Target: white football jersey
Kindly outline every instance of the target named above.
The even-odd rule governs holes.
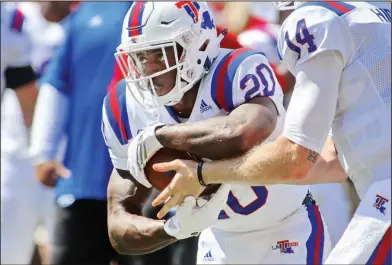
[[[282,104],[283,94],[274,74],[265,57],[262,53],[252,50],[245,49],[231,50],[221,49],[218,57],[215,61],[209,73],[202,79],[192,113],[187,121],[181,119],[168,107],[162,106],[152,109],[146,109],[134,100],[131,93],[127,89],[123,80],[116,89],[111,90],[104,101],[102,131],[110,153],[114,167],[128,171],[127,162],[127,149],[129,141],[140,131],[148,126],[157,122],[162,122],[168,124],[175,124],[188,121],[193,122],[226,115],[239,105],[256,96],[269,96],[274,102],[279,113],[278,121],[274,131],[267,141],[275,139],[282,131],[285,115],[285,111]],[[264,229],[274,226],[277,221],[281,220],[300,208],[307,192],[307,186],[297,186],[281,185],[265,186],[232,185],[232,189],[228,198],[227,204],[219,215],[219,220],[214,226],[222,230],[240,232]],[[145,186],[150,186],[147,179],[137,180]]]
[[[30,65],[31,57],[30,52],[31,44],[27,35],[23,30],[24,15],[21,11],[17,9],[13,3],[5,3],[1,2],[1,73],[0,79],[1,85],[1,95],[5,88],[5,84],[4,73],[8,67],[22,67]]]
[[[326,51],[338,52],[342,57],[343,69],[340,78],[337,92],[332,92],[337,99],[336,109],[324,110],[331,113],[332,127],[332,138],[336,146],[341,164],[352,179],[360,196],[363,197],[366,190],[373,181],[390,178],[391,166],[391,41],[391,9],[379,8],[369,3],[361,2],[308,2],[299,6],[290,15],[283,24],[278,42],[278,50],[284,64],[294,75],[298,75],[298,70],[305,62]],[[306,145],[313,146],[315,150],[321,150],[321,143],[313,144],[309,139],[309,135],[303,135],[300,141]],[[326,80],[326,87],[332,80]],[[325,65],[320,65],[320,69],[325,69]]]

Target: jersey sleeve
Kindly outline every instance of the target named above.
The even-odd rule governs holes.
[[[1,29],[2,28],[1,36],[4,38],[5,46],[2,40],[2,61],[5,65],[4,71],[4,75],[6,87],[13,89],[16,89],[36,79],[36,75],[31,65],[31,52],[32,44],[30,39],[25,30],[25,15],[11,3],[2,3],[1,9],[2,21]]]
[[[11,5],[4,4],[3,8],[5,9],[3,13],[6,17],[1,19],[3,24],[3,19],[6,20],[7,26],[5,33],[8,35],[3,38],[7,38],[7,67],[25,67],[31,65],[31,43],[30,39],[25,30],[24,24],[26,19],[24,15],[19,9],[14,7]]]
[[[323,147],[335,117],[340,79],[344,68],[342,56],[336,51],[331,53],[323,53],[312,59],[305,62],[297,67],[299,72],[296,76],[296,84],[288,108],[284,126],[283,135],[295,143],[318,153],[320,153]],[[329,71],[320,71],[325,64],[329,67]]]
[[[103,106],[102,133],[106,144],[114,167],[118,169],[128,170],[127,163],[127,154],[128,142],[132,139],[132,135],[128,115],[126,104],[126,85],[124,81],[121,81],[109,91],[104,100]]]
[[[282,90],[271,67],[264,54],[260,51],[242,48],[233,51],[224,56],[222,60],[218,64],[213,76],[212,81],[211,96],[217,106],[227,112],[231,112],[236,107],[258,96],[269,97],[273,100],[279,112],[281,111],[283,96]]]
[[[283,63],[294,76],[297,72],[296,67],[304,62],[325,51],[336,51],[341,54],[345,65],[349,62],[353,43],[350,38],[350,33],[348,28],[341,16],[353,10],[355,7],[346,3],[340,2],[307,2],[294,11],[286,20],[283,24],[279,37],[278,44],[278,54]]]

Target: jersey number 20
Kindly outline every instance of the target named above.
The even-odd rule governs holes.
[[[253,82],[253,87],[248,90],[245,95],[245,99],[246,101],[256,96],[264,96],[266,97],[273,96],[275,91],[275,81],[273,73],[269,66],[261,62],[256,68],[256,74],[246,74],[240,82],[240,89],[243,90],[247,89],[249,81]],[[261,84],[262,86],[262,92],[261,89]],[[266,79],[269,78],[270,80]]]
[[[308,52],[309,54],[317,50],[317,47],[314,42],[314,35],[310,34],[306,25],[305,19],[302,19],[297,22],[296,33],[295,38],[297,43],[303,45],[307,44],[308,46]],[[287,45],[290,49],[298,54],[298,56],[297,60],[301,59],[301,49],[290,41],[290,38],[287,31],[285,33],[285,40],[287,44]]]

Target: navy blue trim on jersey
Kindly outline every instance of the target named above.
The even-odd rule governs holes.
[[[276,46],[276,50],[278,55],[279,60],[282,61],[283,59],[280,52],[279,47],[280,46]]]
[[[222,107],[218,102],[217,97],[218,77],[222,67],[225,62],[232,52],[233,51],[231,51],[222,58],[222,59],[218,64],[218,65],[215,70],[212,78],[211,91],[211,96],[214,102],[219,109],[222,109]]]
[[[169,106],[165,106],[166,109],[171,116],[177,123],[181,123],[181,122],[177,115],[173,109],[173,108]]]
[[[104,103],[108,121],[112,129],[115,134],[118,141],[123,145],[127,144],[128,140],[132,139],[132,135],[128,117],[127,109],[126,104],[126,84],[124,79],[117,84],[117,86],[112,88],[104,99]]]
[[[260,54],[266,56],[262,52],[245,48],[241,48],[232,51],[225,55],[219,63],[214,72],[212,79],[211,96],[216,105],[221,109],[223,108],[226,112],[231,112],[234,108],[233,98],[232,94],[234,78],[238,68],[242,64],[244,60],[253,55]]]
[[[331,1],[329,2],[307,2],[299,7],[300,8],[307,6],[318,6],[323,7],[333,12],[339,16],[341,16],[355,9],[356,7],[352,5],[343,2],[335,1]]]

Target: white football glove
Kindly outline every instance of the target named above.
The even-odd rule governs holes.
[[[147,180],[144,173],[144,168],[149,159],[159,150],[164,147],[157,139],[155,135],[155,131],[157,127],[166,125],[162,123],[158,123],[153,125],[146,128],[135,137],[130,143],[128,150],[128,167],[132,176],[138,181],[142,184],[149,188],[151,185]]]
[[[202,231],[217,221],[220,212],[223,208],[227,201],[227,198],[231,188],[230,184],[223,184],[211,198],[201,206],[199,205],[205,200],[200,198],[196,199],[191,196],[186,197],[182,203],[176,208],[176,214],[167,221],[164,226],[166,233],[178,239],[184,239],[193,236],[197,236]]]

